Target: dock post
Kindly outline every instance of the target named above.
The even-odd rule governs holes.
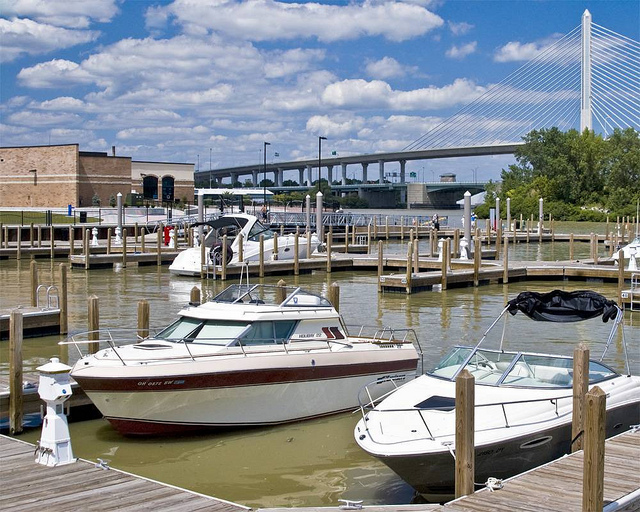
[[[264,235],[261,234],[259,237],[259,277],[262,278],[264,277],[264,260],[265,256],[264,247]],[[226,272],[226,265],[227,264],[223,263],[223,267]],[[225,253],[226,255],[226,250]]]
[[[572,261],[574,260],[574,235],[575,234],[571,233],[569,239],[569,260]]]
[[[419,272],[419,241],[417,237],[413,240],[413,265],[414,271],[413,269],[414,274]]]
[[[582,450],[584,445],[584,414],[585,396],[588,390],[589,378],[589,362],[590,352],[588,347],[584,342],[580,342],[574,350],[573,359],[573,397],[572,420],[572,439],[571,452]]]
[[[69,255],[72,256],[74,255],[74,251],[75,239],[74,241],[75,235],[75,230],[73,226],[69,226],[69,237],[68,235],[69,241]]]
[[[598,264],[598,234],[596,233],[595,232],[593,236],[594,254],[594,264]]]
[[[9,418],[11,435],[23,432],[23,369],[22,352],[23,330],[23,316],[21,312],[17,310],[12,310],[10,314],[10,359],[9,363],[10,383]]]
[[[328,292],[328,299],[336,310],[339,311],[340,303],[340,288],[338,284],[334,282],[330,286]]]
[[[135,222],[134,225],[134,243],[137,244],[138,242],[139,229],[138,222]]]
[[[83,250],[85,259],[85,270],[88,270],[90,267],[90,241],[89,243],[90,237],[90,230],[87,228],[84,233],[83,242],[84,246]]]
[[[519,230],[516,231],[522,231],[523,229],[524,224],[523,223],[523,215],[521,212],[520,217],[520,219]],[[517,242],[517,236],[516,238],[516,244]]]
[[[30,243],[30,247],[33,248],[35,244],[34,237],[35,237],[34,232],[34,223],[30,223],[29,232]]]
[[[448,262],[450,255],[449,239],[447,238],[443,240],[442,257],[442,263],[441,270],[442,268],[441,284],[442,290],[447,290],[447,276]]]
[[[356,236],[357,226],[354,224],[351,231],[351,245],[356,245]]]
[[[348,253],[349,239],[349,223],[345,224],[345,235],[344,252],[345,254]]]
[[[327,234],[326,247],[327,263],[326,272],[331,274],[332,270],[332,244],[333,234],[331,228]]]
[[[406,294],[410,294],[412,290],[412,244],[410,241],[407,245],[406,268]]]
[[[404,216],[401,216],[400,221],[400,240],[403,241],[404,241]]]
[[[190,304],[195,305],[200,305],[201,303],[201,293],[200,289],[196,286],[193,286],[190,292]]]
[[[474,431],[475,377],[465,368],[456,378],[455,419],[456,424],[455,439],[455,498],[472,494],[474,490],[475,462],[474,439]]]
[[[481,247],[480,238],[477,232],[474,241],[474,263],[473,267],[474,277],[474,287],[477,287],[479,284],[479,272],[481,264]]]
[[[36,308],[38,300],[37,294],[38,282],[38,274],[37,263],[33,259],[30,263],[30,271],[31,293],[31,306]]]
[[[583,483],[582,512],[597,512],[603,511],[604,478],[605,438],[606,414],[606,394],[599,386],[595,386],[592,390],[587,393],[585,403],[586,407],[583,470]]]
[[[239,234],[238,237],[238,262],[242,263],[244,260],[243,234]]]
[[[222,238],[222,255],[221,262],[222,266],[221,275],[221,280],[225,281],[227,278],[227,261],[228,239],[226,233]],[[264,258],[264,235],[261,235],[260,240],[260,254],[261,278],[264,274],[263,264]]]
[[[624,252],[621,248],[618,252],[618,302],[622,304],[622,293],[624,286],[624,262],[625,264],[624,256]]]
[[[271,259],[275,261],[276,260],[278,260],[278,255],[279,251],[278,246],[278,238],[279,236],[277,232],[274,232],[273,239],[273,248],[272,255]],[[310,239],[309,242],[310,244]]]
[[[8,226],[4,226],[3,230],[4,234],[4,247],[6,250],[9,246],[8,230]]]
[[[503,284],[507,284],[509,281],[509,256],[508,258],[509,253],[508,236],[507,234],[504,235],[503,254]]]
[[[460,253],[460,232],[459,228],[454,229],[453,249],[453,253],[454,257],[458,258]]]
[[[61,263],[59,268],[60,270],[60,295],[59,299],[60,319],[60,334],[68,334],[68,278],[67,280],[68,267],[65,263]]]
[[[501,247],[502,229],[500,224],[497,228],[496,233],[495,249],[496,253],[496,260],[500,260]]]
[[[21,246],[22,230],[22,226],[18,226],[16,229],[17,241],[16,258],[17,260],[21,260]]]
[[[95,343],[90,343],[88,346],[89,353],[93,354],[97,352],[99,347],[99,298],[93,294],[88,300],[88,322],[89,340],[96,341]]]
[[[161,267],[162,261],[162,255],[161,257],[162,249],[162,242],[163,226],[161,222],[158,227],[157,234],[157,258],[156,263],[158,267]]]
[[[55,255],[55,247],[54,238],[55,234],[53,225],[51,225],[49,229],[50,233],[50,256],[51,260],[53,260]]]
[[[125,227],[122,231],[122,264],[123,268],[126,268],[127,262],[127,230]]]
[[[378,233],[377,218],[375,215],[373,218],[373,230],[374,236],[377,240],[378,236]],[[371,225],[370,222],[369,225]]]
[[[106,254],[110,255],[111,254],[112,244],[112,230],[113,229],[109,228],[107,230],[107,243]]]
[[[384,259],[383,252],[383,244],[382,240],[379,240],[378,243],[378,292],[382,291],[381,277],[383,272]]]
[[[277,282],[276,286],[275,295],[275,300],[276,304],[281,304],[286,298],[286,282],[281,279]]]
[[[200,278],[204,280],[205,274],[205,270],[207,266],[206,259],[205,247],[204,243],[201,243],[200,248]],[[215,264],[213,270],[215,277]]]
[[[371,224],[368,224],[367,227],[367,254],[370,254],[371,252],[371,239],[372,235],[371,228]]]
[[[149,336],[149,330],[150,308],[149,302],[145,299],[138,300],[137,315],[137,334],[141,341]],[[192,293],[193,296],[193,290]]]
[[[299,232],[297,229],[294,239],[294,275],[299,275]],[[307,234],[310,235],[309,231]]]
[[[386,240],[389,240],[389,220],[387,215],[385,218],[385,236]]]
[[[433,229],[429,229],[429,253],[430,257],[434,257],[434,231]]]

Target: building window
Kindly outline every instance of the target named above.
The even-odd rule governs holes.
[[[143,181],[143,197],[147,200],[158,199],[158,178],[154,176],[144,176]]]
[[[166,176],[162,178],[162,200],[165,202],[174,202],[174,178],[170,176]]]

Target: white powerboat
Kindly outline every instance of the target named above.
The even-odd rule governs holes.
[[[264,236],[264,261],[275,260],[289,260],[294,259],[295,249],[295,234],[279,235],[274,231],[263,225],[255,216],[248,214],[232,214],[222,216],[215,220],[202,223],[210,228],[204,239],[206,266],[221,265],[224,259],[231,264],[240,262],[240,238],[242,238],[242,262],[259,261],[260,255],[260,238]],[[169,268],[170,272],[180,275],[200,275],[202,263],[201,247],[194,247],[182,251],[174,260]],[[297,251],[299,258],[307,257],[307,237],[299,234]],[[311,253],[317,250],[321,243],[316,234],[310,234]],[[223,256],[223,235],[227,236],[227,248]]]
[[[368,332],[361,327],[354,336],[349,333],[340,315],[325,298],[296,288],[283,299],[285,289],[273,285],[232,285],[205,304],[183,308],[176,321],[157,334],[143,340],[120,341],[111,333],[100,332],[100,339],[109,346],[93,354],[83,355],[74,365],[71,374],[101,412],[118,431],[127,434],[158,434],[213,427],[235,427],[279,424],[357,409],[359,390],[368,383],[373,397],[382,396],[396,385],[415,377],[418,358],[416,333],[411,329],[393,330],[386,328]],[[79,352],[91,342],[89,332],[61,343],[77,345]]]
[[[465,367],[475,378],[475,482],[486,482],[491,478],[504,479],[553,460],[571,451],[573,357],[503,350],[507,332],[503,331],[499,347],[491,350],[482,346],[488,334],[501,318],[521,312],[533,319],[555,322],[568,322],[597,317],[615,321],[600,361],[591,360],[589,366],[589,387],[597,385],[607,394],[606,437],[625,431],[640,421],[640,377],[630,375],[628,361],[625,374],[618,373],[601,362],[622,320],[622,312],[615,303],[594,292],[565,292],[557,290],[546,294],[523,292],[510,301],[476,346],[456,346],[431,371],[404,385],[377,403],[369,400],[362,408],[362,418],[355,427],[354,436],[360,447],[384,463],[430,501],[443,501],[451,498],[454,492],[455,442],[455,379]],[[515,342],[521,340],[524,331],[519,327],[514,333]]]
[[[640,236],[636,236],[630,243],[620,248],[622,249],[624,258],[628,259],[632,257],[640,258]],[[619,258],[619,249],[612,254],[612,259],[616,261],[616,263]]]

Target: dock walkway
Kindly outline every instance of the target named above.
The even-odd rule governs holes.
[[[34,463],[34,446],[12,438],[0,435],[0,479],[2,486],[0,497],[0,510],[23,511],[41,510],[54,511],[89,510],[100,511],[117,510],[121,511],[148,510],[160,511],[169,510],[177,512],[182,511],[245,512],[250,508],[137,476],[112,468],[107,470],[92,462],[80,459],[75,463],[54,467],[47,467]]]

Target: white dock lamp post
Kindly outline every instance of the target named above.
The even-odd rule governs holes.
[[[263,155],[264,159],[263,172],[263,203],[266,207],[266,157],[266,147],[271,144],[268,142],[264,142],[263,145]]]
[[[71,396],[72,392],[69,373],[72,368],[62,363],[54,356],[50,362],[37,368],[40,373],[38,390],[40,397],[47,403],[47,411],[44,419],[42,433],[36,452],[36,463],[51,467],[72,463],[76,461],[73,455],[67,419],[64,413],[64,402]]]

